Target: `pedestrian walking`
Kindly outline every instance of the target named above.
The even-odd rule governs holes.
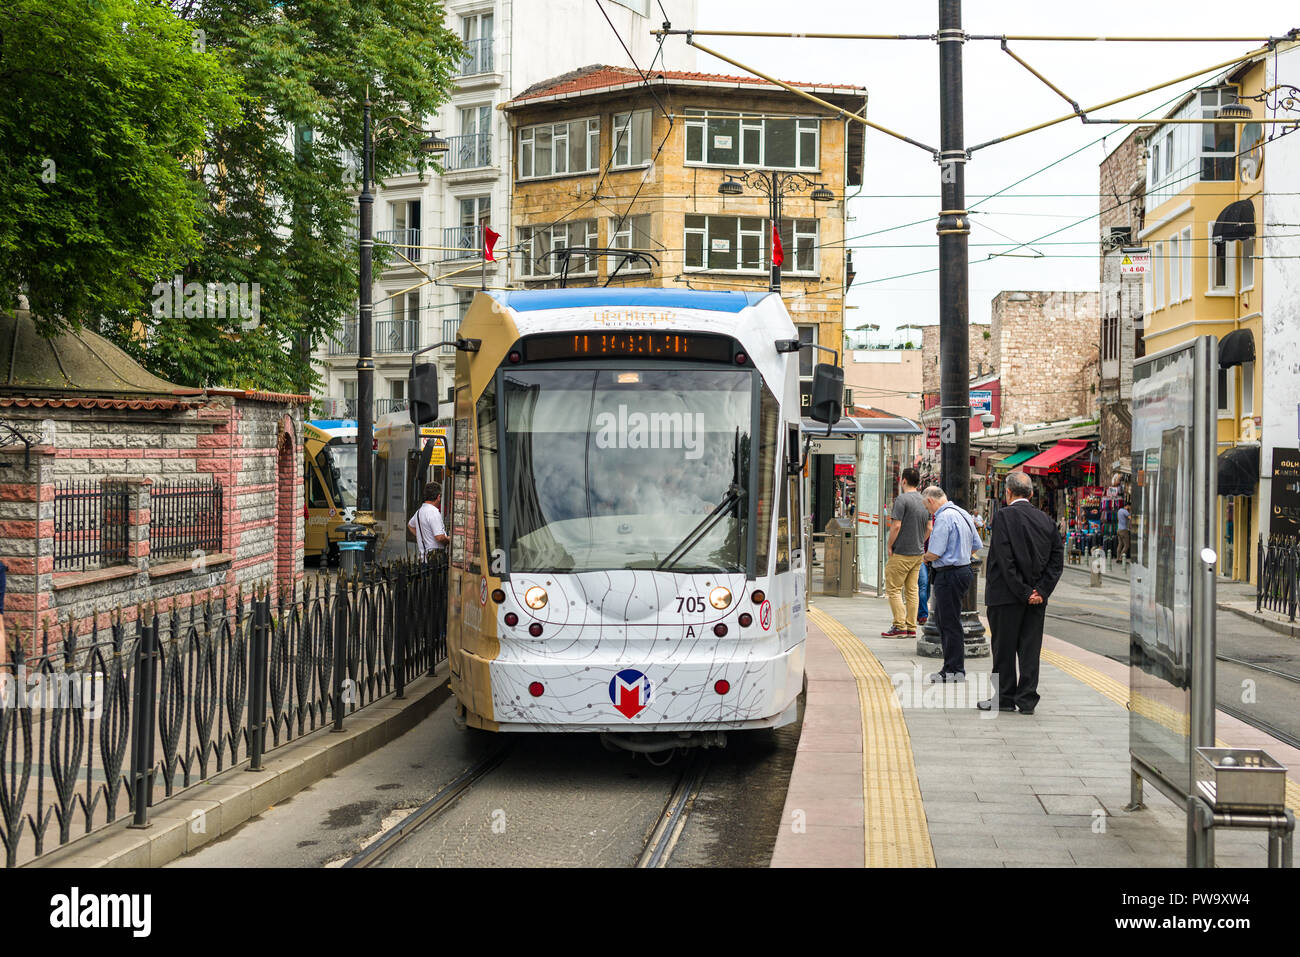
[[[922,494],[927,508],[933,518],[933,527],[924,560],[931,563],[931,584],[935,597],[935,612],[944,655],[943,669],[928,676],[931,682],[959,682],[965,680],[964,663],[964,640],[961,622],[962,599],[974,580],[970,562],[981,546],[972,517],[957,504],[950,501],[939,486],[928,486]]]
[[[983,710],[1019,711],[1027,715],[1033,714],[1040,699],[1037,688],[1046,604],[1062,573],[1065,553],[1054,523],[1028,503],[1033,488],[1027,474],[1012,471],[1005,481],[1006,508],[1000,509],[992,530],[985,594],[990,629],[994,671],[998,681],[997,695],[977,704]]]
[[[421,559],[444,549],[448,539],[440,509],[441,487],[436,483],[430,482],[425,485],[423,503],[408,522],[408,527],[415,535],[417,543],[417,553]]]
[[[1130,512],[1126,503],[1121,502],[1117,514],[1118,548],[1118,557],[1127,562],[1129,558],[1130,538],[1129,524],[1130,520]]]
[[[918,583],[923,551],[922,543],[928,533],[929,517],[925,503],[918,491],[919,472],[912,468],[904,468],[901,474],[902,493],[894,500],[889,513],[889,530],[887,542],[888,558],[885,568],[885,587],[893,618],[890,629],[881,633],[881,637],[896,638],[916,636],[919,602]]]

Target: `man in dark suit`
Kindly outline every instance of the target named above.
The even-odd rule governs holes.
[[[1031,505],[1029,499],[1033,492],[1032,481],[1022,471],[1009,473],[1004,484],[1006,506],[999,510],[993,524],[988,559],[985,596],[990,627],[994,673],[999,677],[998,695],[978,703],[982,710],[1018,711],[1025,715],[1033,714],[1039,700],[1037,686],[1046,604],[1063,571],[1064,551],[1059,533],[1051,518]]]

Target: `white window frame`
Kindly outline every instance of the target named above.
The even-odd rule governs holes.
[[[684,250],[689,249],[691,237],[701,239],[703,248],[703,265],[691,265],[687,261],[688,251],[683,258],[683,270],[687,272],[706,272],[751,275],[767,275],[770,271],[770,253],[771,219],[757,217],[689,214],[684,230]],[[819,222],[815,219],[784,219],[782,223],[782,243],[785,257],[781,273],[795,277],[819,275]],[[710,265],[713,238],[734,238],[735,247],[724,252],[735,254],[737,266],[733,268]],[[758,239],[759,266],[746,268],[740,265],[746,237]],[[806,250],[811,246],[812,264],[806,269],[798,269],[798,253],[800,249]],[[689,225],[689,220],[702,219],[706,222],[703,227]],[[756,221],[762,223],[759,228],[746,227],[746,221]],[[723,232],[727,233],[726,237],[717,236]]]
[[[651,160],[650,135],[652,110],[646,109],[615,114],[613,120],[611,162],[611,169],[623,169],[641,167],[649,164]]]
[[[1199,140],[1196,144],[1195,154],[1198,162],[1197,179],[1203,182],[1231,182],[1236,178],[1237,158],[1236,153],[1237,125],[1225,124],[1233,129],[1233,147],[1227,151],[1218,151],[1206,150],[1204,146],[1204,136],[1213,129],[1213,125],[1205,124],[1197,126]],[[1201,118],[1214,119],[1218,109],[1227,104],[1238,102],[1238,94],[1233,88],[1225,87],[1198,90],[1197,100],[1201,111]],[[1219,160],[1226,159],[1230,162],[1230,173],[1226,178],[1207,179],[1203,176],[1205,159]],[[1212,93],[1214,102],[1207,102]]]
[[[1239,417],[1254,416],[1255,412],[1254,393],[1255,361],[1251,360],[1240,364],[1240,388]]]
[[[1218,398],[1220,405],[1217,411],[1217,419],[1236,419],[1237,396],[1236,395],[1237,371],[1236,367],[1218,370],[1221,378]]]
[[[702,167],[819,171],[821,147],[820,120],[814,117],[794,115],[747,115],[729,111],[686,110],[687,147],[684,165]],[[795,166],[775,166],[768,163],[766,155],[766,123],[795,121]],[[708,132],[709,120],[737,120],[737,160],[713,160],[710,155],[713,149]],[[698,134],[700,151],[693,158],[690,148],[691,133]],[[757,145],[757,156],[746,147]],[[756,141],[746,138],[757,133]],[[811,158],[804,155],[810,151],[814,154]]]
[[[1194,271],[1194,253],[1193,232],[1192,227],[1188,226],[1181,231],[1181,241],[1180,246],[1183,252],[1182,265],[1182,290],[1184,299],[1189,300],[1193,297]]]
[[[596,116],[578,118],[558,123],[534,124],[520,129],[518,134],[517,157],[517,180],[537,180],[567,176],[593,175],[599,172],[601,159],[599,144],[600,118]],[[569,169],[569,142],[573,135],[585,136],[586,142],[584,151],[585,167],[581,169]],[[537,171],[537,139],[539,132],[549,136],[551,143],[551,165],[549,170],[542,172]]]
[[[813,348],[801,348],[799,352],[800,374],[800,381],[811,381],[813,377],[813,371],[818,360],[819,352]],[[810,343],[814,346],[819,343],[819,325],[815,323],[796,323],[797,336],[801,344]],[[812,333],[809,337],[805,338],[805,332]],[[804,373],[805,363],[808,370],[807,374]]]
[[[1164,308],[1165,286],[1166,288],[1164,257],[1164,243],[1157,242],[1152,245],[1151,262],[1154,286],[1154,295],[1153,310],[1158,310]]]
[[[1215,242],[1213,238],[1215,223],[1210,222],[1207,231],[1207,242],[1209,251],[1206,296],[1232,296],[1236,294],[1236,253],[1234,241]],[[1220,252],[1223,257],[1225,282],[1223,286],[1216,285],[1215,279]]]
[[[1256,239],[1252,237],[1239,242],[1240,291],[1244,292],[1254,288],[1256,267],[1255,254]]]
[[[1168,239],[1168,250],[1169,266],[1166,270],[1169,286],[1169,304],[1173,305],[1181,302],[1184,298],[1181,283],[1182,271],[1180,233],[1174,233]]]
[[[642,240],[650,237],[650,215],[644,214],[625,218],[620,229],[618,218],[611,218],[608,226],[610,239],[609,247],[613,249],[644,249],[649,244],[643,244]],[[629,260],[618,271],[618,275],[645,273],[651,272],[650,266],[641,260]],[[608,268],[611,272],[619,261],[615,259],[610,259]]]
[[[544,267],[555,271],[540,272],[535,253],[536,246],[535,241],[540,235],[545,235],[547,252],[559,248],[577,246],[595,247],[599,245],[597,220],[591,219],[517,228],[516,236],[519,248],[524,251],[519,272],[520,278],[531,280],[544,280],[559,277],[558,259],[549,256]],[[597,275],[599,257],[589,256],[580,261],[571,261],[567,276],[572,277],[593,277]]]

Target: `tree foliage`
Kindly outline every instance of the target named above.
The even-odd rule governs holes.
[[[458,38],[444,27],[442,0],[221,0],[193,0],[176,10],[241,78],[242,121],[209,137],[204,157],[207,204],[201,226],[202,248],[183,271],[186,282],[259,284],[260,313],[255,324],[241,323],[232,331],[228,317],[168,315],[154,317],[147,351],[153,370],[185,384],[223,384],[305,393],[315,378],[306,349],[334,334],[340,319],[356,314],[358,256],[355,231],[364,102],[368,89],[376,119],[397,114],[415,124],[394,123],[394,134],[375,141],[375,168],[380,178],[412,166],[422,123],[448,97],[462,52]]]
[[[210,132],[237,119],[237,80],[214,56],[195,44],[190,27],[158,4],[123,0],[0,0],[0,305],[14,309],[22,292],[42,332],[53,333],[102,316],[138,312],[142,286],[177,269],[203,246],[198,226],[205,198],[192,166]]]

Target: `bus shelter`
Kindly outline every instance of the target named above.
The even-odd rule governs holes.
[[[901,469],[917,464],[922,429],[914,420],[858,408],[827,430],[827,426],[804,418],[801,428],[811,441],[809,466],[805,471],[805,501],[809,502],[814,534],[822,532],[830,519],[847,517],[855,520],[858,567],[858,588],[882,595],[889,506],[900,490]]]

